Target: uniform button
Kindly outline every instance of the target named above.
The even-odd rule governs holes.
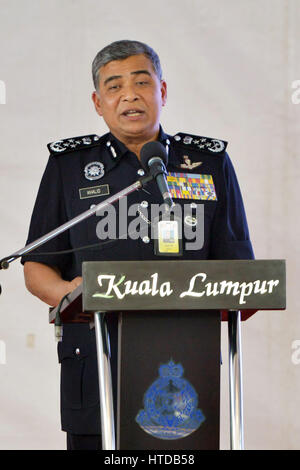
[[[139,169],[137,172],[138,175],[140,176],[144,176],[145,173],[143,169]]]
[[[186,216],[184,220],[185,224],[187,224],[189,226],[193,227],[197,225],[197,219],[196,217]]]
[[[197,208],[197,204],[193,202],[193,203],[190,204],[190,208],[195,209]]]
[[[142,239],[143,242],[145,243],[149,243],[150,242],[150,238],[148,236],[144,236]]]
[[[141,207],[146,208],[148,207],[148,202],[146,201],[142,201],[141,203]]]
[[[78,348],[76,348],[75,353],[78,357],[80,354],[80,349]]]

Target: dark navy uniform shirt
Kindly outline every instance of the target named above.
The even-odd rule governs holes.
[[[41,182],[32,216],[27,243],[33,241],[105,199],[131,184],[141,177],[142,166],[136,155],[129,151],[124,144],[109,133],[101,137],[88,136],[60,141],[48,145],[51,154]],[[159,139],[168,152],[167,172],[197,175],[209,175],[212,179],[216,197],[205,199],[188,199],[176,198],[175,202],[181,204],[204,204],[204,243],[202,249],[186,250],[184,237],[182,259],[253,259],[253,254],[241,194],[234,170],[226,150],[226,142],[215,139],[189,135],[180,133],[173,137],[166,134],[160,129]],[[58,346],[59,359],[62,365],[61,394],[62,429],[75,434],[100,434],[100,429],[96,355],[94,332],[88,325],[65,325],[63,340]],[[97,237],[97,225],[100,219],[98,215],[92,216],[40,247],[35,253],[40,252],[38,256],[28,254],[21,262],[34,261],[58,267],[64,279],[69,281],[81,275],[81,262],[92,260],[162,260],[175,259],[171,256],[157,257],[154,253],[153,241],[147,237],[118,239],[105,243]],[[154,203],[162,204],[162,199],[155,182],[151,181],[144,190],[136,191],[128,196],[126,205],[139,204],[141,208]],[[41,253],[65,250],[97,243],[97,247],[69,254],[55,255]],[[90,188],[96,188],[101,195],[90,197]],[[119,204],[115,204],[116,214],[119,215]],[[93,174],[93,162],[97,162]]]

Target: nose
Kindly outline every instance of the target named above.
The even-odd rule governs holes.
[[[135,87],[131,84],[129,84],[123,87],[123,99],[124,101],[133,102],[137,100],[138,100],[138,96],[135,90]]]

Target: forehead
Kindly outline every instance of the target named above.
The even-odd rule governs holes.
[[[143,53],[138,55],[134,55],[122,60],[114,60],[99,68],[100,83],[104,81],[111,76],[122,76],[129,75],[135,72],[143,70],[147,70],[151,75],[155,75],[155,71],[152,63]]]

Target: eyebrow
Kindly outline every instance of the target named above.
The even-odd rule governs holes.
[[[147,70],[139,70],[137,71],[131,72],[132,75],[145,74],[149,75],[150,76],[151,76],[150,72]]]
[[[104,81],[104,85],[108,85],[106,84],[110,82],[110,81],[122,78],[122,75],[114,75],[109,77]],[[151,76],[150,72],[147,70],[139,70],[131,72],[131,75],[147,74],[147,75]]]

